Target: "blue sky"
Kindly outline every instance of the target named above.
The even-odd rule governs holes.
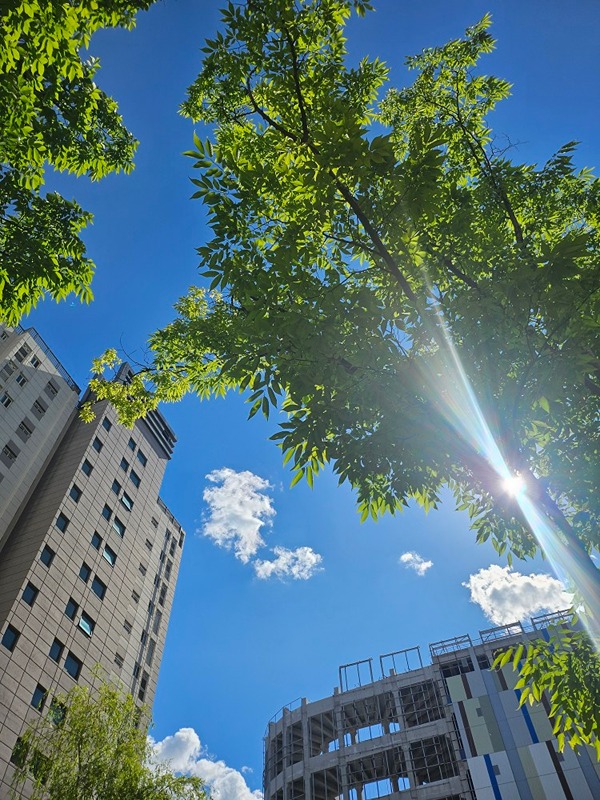
[[[312,491],[303,484],[289,490],[290,475],[282,465],[278,449],[266,439],[275,428],[258,417],[246,423],[247,408],[238,396],[202,403],[193,398],[163,410],[180,438],[161,493],[188,533],[154,711],[156,740],[163,740],[181,729],[193,728],[206,750],[198,756],[198,742],[189,731],[163,745],[164,753],[203,761],[200,773],[214,779],[216,800],[240,800],[261,786],[262,736],[268,719],[280,706],[301,695],[314,700],[333,691],[339,664],[419,644],[426,653],[429,642],[492,625],[462,584],[480,570],[499,565],[477,584],[483,602],[493,596],[498,616],[510,590],[520,590],[519,597],[556,597],[557,586],[539,577],[525,582],[508,574],[490,545],[476,546],[465,516],[448,505],[426,516],[418,508],[376,524],[359,524],[352,495],[327,474],[318,479]],[[191,146],[192,124],[176,113],[187,87],[199,70],[202,41],[217,30],[219,2],[211,0],[163,0],[139,18],[137,30],[102,32],[93,41],[91,50],[103,63],[97,82],[118,101],[126,123],[141,141],[133,175],[110,177],[97,184],[61,177],[57,185],[96,215],[85,238],[97,268],[92,306],[44,304],[23,323],[35,325],[82,387],[88,381],[90,360],[109,346],[123,347],[132,357],[143,357],[146,335],[170,320],[172,303],[198,280],[196,249],[208,236],[201,203],[190,200],[190,162],[180,154]],[[577,161],[582,166],[598,165],[599,81],[597,63],[600,11],[596,0],[579,0],[567,7],[557,0],[479,0],[404,2],[397,0],[375,0],[376,12],[349,24],[350,57],[379,56],[390,65],[395,86],[411,80],[403,65],[403,57],[455,37],[490,10],[498,46],[482,67],[514,83],[513,95],[492,117],[493,127],[517,145],[513,158],[542,162],[568,140],[581,140]],[[207,486],[222,487],[205,476],[224,467],[233,471],[223,513],[242,482],[237,473],[249,472],[270,484],[256,491],[244,524],[265,539],[267,545],[245,563],[207,537],[194,534],[210,520],[210,508],[202,497]],[[257,578],[252,559],[272,559],[272,547],[308,548],[322,556],[321,568],[308,580]],[[418,562],[398,563],[402,554],[413,552],[433,564],[417,573]],[[538,561],[515,565],[524,574],[548,572],[548,565]],[[221,759],[233,770],[249,767],[241,777],[212,762]]]

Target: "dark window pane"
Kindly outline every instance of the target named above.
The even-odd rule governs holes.
[[[147,459],[143,452],[140,450],[138,450],[137,457],[138,461],[145,467],[147,463]]]
[[[73,620],[77,613],[78,609],[78,605],[71,597],[66,605],[65,612],[66,616]]]
[[[57,639],[55,639],[52,644],[50,650],[49,655],[52,660],[58,663],[62,655],[64,649],[64,645]]]
[[[76,680],[78,679],[82,666],[82,663],[70,650],[65,660],[64,668],[67,673]]]
[[[92,445],[94,449],[98,452],[100,452],[103,446],[102,442],[100,441],[98,437],[96,437],[93,441]]]
[[[136,472],[132,470],[129,476],[131,481],[137,489],[139,486],[141,481],[139,477]]]
[[[62,532],[65,532],[67,528],[69,523],[69,519],[61,512],[58,516],[56,523],[56,527]]]
[[[79,576],[86,584],[91,574],[91,568],[84,562],[81,567],[79,572]]]
[[[38,589],[30,582],[28,582],[23,592],[22,597],[23,601],[32,607],[38,594]]]
[[[96,575],[92,582],[91,586],[92,590],[100,599],[104,598],[106,591],[106,586]]]
[[[102,422],[102,424],[105,429],[105,430],[110,431],[112,427],[112,423],[105,417]]]
[[[109,520],[112,514],[112,511],[109,506],[105,504],[103,509],[102,511],[102,515],[105,519]]]
[[[45,545],[40,555],[40,561],[48,567],[50,566],[56,553],[47,545]]]
[[[70,497],[76,502],[78,502],[82,494],[82,490],[76,485],[74,484],[71,488],[70,493]]]
[[[102,539],[96,531],[93,535],[91,542],[92,545],[95,549],[99,550],[102,543]]]
[[[83,463],[81,467],[81,470],[88,476],[90,475],[93,469],[93,467],[91,463],[86,459]]]
[[[47,690],[42,685],[38,684],[32,696],[31,704],[34,708],[38,710],[42,710],[45,703],[46,698],[47,694]]]
[[[13,626],[9,624],[6,629],[2,637],[1,644],[12,653],[19,637],[20,633]]]

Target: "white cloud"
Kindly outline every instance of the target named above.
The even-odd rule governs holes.
[[[307,580],[313,576],[315,572],[321,570],[322,556],[314,551],[309,547],[302,547],[292,550],[278,546],[272,550],[276,558],[272,560],[266,560],[256,559],[253,564],[257,577],[261,579],[267,579],[271,577],[290,577],[295,580]]]
[[[152,742],[154,749],[156,760],[160,762],[167,762],[174,771],[199,777],[204,780],[212,800],[262,800],[263,796],[260,790],[251,790],[240,772],[226,765],[224,761],[216,760],[208,755],[197,734],[193,728],[182,728],[173,735],[165,737],[162,741]]]
[[[276,513],[271,499],[265,492],[271,488],[269,482],[249,471],[237,472],[229,468],[222,468],[209,473],[206,477],[215,486],[209,486],[204,490],[203,497],[208,506],[209,510],[203,526],[200,532],[218,545],[227,549],[233,549],[236,557],[244,563],[248,562],[265,543],[260,533],[262,526],[270,526]]]
[[[537,613],[545,611],[551,612],[568,608],[572,605],[573,595],[567,592],[560,581],[548,574],[540,573],[525,575],[514,571],[509,567],[501,567],[497,565],[492,565],[469,576],[468,582],[461,584],[471,592],[471,601],[478,604],[488,619],[495,624],[501,625],[525,619]]]
[[[423,576],[433,565],[432,561],[423,559],[419,554],[414,551],[409,551],[402,554],[399,559],[399,562],[407,568],[414,570],[419,576]]]

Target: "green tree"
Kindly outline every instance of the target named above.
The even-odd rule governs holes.
[[[13,325],[47,294],[58,302],[72,292],[85,303],[92,299],[90,286],[94,266],[79,235],[92,217],[75,202],[56,193],[42,194],[46,166],[98,180],[110,172],[131,171],[137,142],[123,124],[115,102],[96,86],[94,79],[99,66],[98,59],[81,57],[93,33],[101,28],[117,26],[132,28],[137,10],[147,9],[154,0],[84,0],[75,3],[46,0],[7,0],[0,4],[0,185],[0,320]]]
[[[518,164],[498,148],[487,119],[497,102],[509,96],[508,82],[477,72],[478,58],[494,49],[487,16],[467,31],[466,36],[407,60],[417,79],[404,89],[387,88],[387,70],[380,61],[364,59],[354,68],[346,64],[344,25],[353,8],[363,14],[369,7],[367,0],[273,0],[267,4],[248,0],[245,6],[230,3],[223,13],[224,30],[206,43],[203,67],[183,106],[184,113],[214,130],[208,142],[195,137],[193,185],[207,207],[213,238],[198,249],[209,291],[194,288],[177,304],[175,321],[151,337],[153,360],[126,388],[98,378],[95,391],[112,400],[127,423],[161,400],[174,400],[191,390],[202,396],[249,390],[250,415],[276,408],[288,413],[274,437],[295,472],[293,481],[308,481],[326,465],[355,488],[362,518],[397,512],[414,499],[426,509],[436,508],[442,487],[450,487],[458,508],[467,510],[478,541],[491,540],[499,552],[525,559],[541,550],[581,588],[596,645],[600,640],[600,579],[588,552],[600,544],[600,498],[597,487],[599,397],[600,181],[573,165],[574,142],[564,146],[543,165]],[[100,373],[116,361],[112,351],[95,364]],[[521,492],[508,492],[506,480],[522,480]]]
[[[126,695],[116,686],[102,682],[96,690],[76,685],[68,694],[54,698],[46,715],[30,726],[19,741],[17,757],[19,765],[12,780],[12,800],[23,797],[33,800],[152,800],[208,800],[199,778],[174,775],[166,766],[153,762],[152,747],[147,738],[145,725],[140,723],[140,711],[130,694]]]

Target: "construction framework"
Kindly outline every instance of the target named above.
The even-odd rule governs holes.
[[[584,749],[578,753],[559,753],[547,715],[548,707],[519,708],[519,691],[514,689],[515,676],[510,666],[493,672],[489,668],[498,649],[530,637],[549,636],[548,627],[570,621],[569,611],[535,617],[527,627],[519,623],[482,630],[475,642],[468,634],[430,644],[427,664],[417,646],[379,656],[380,675],[376,677],[372,658],[341,665],[338,685],[331,696],[311,703],[304,698],[284,707],[268,724],[264,742],[264,800],[433,800],[593,800],[600,797],[600,772],[597,764]]]

